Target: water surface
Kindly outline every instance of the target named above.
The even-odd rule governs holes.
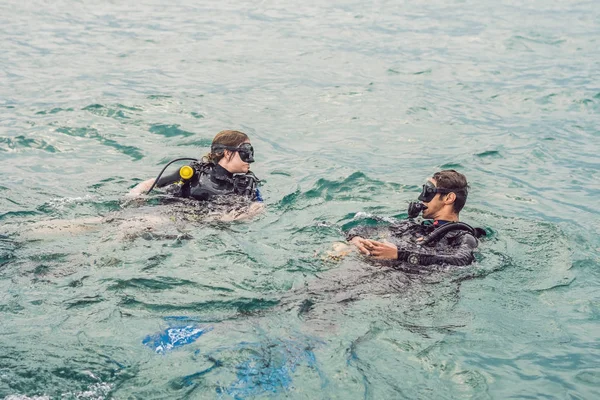
[[[4,177],[0,189],[0,398],[120,398],[597,398],[600,394],[599,222],[600,138],[600,6],[589,1],[475,2],[279,2],[163,2],[7,1],[0,4],[0,163]],[[109,223],[71,235],[58,231],[33,236],[31,227],[49,220],[99,219],[116,214],[133,221],[170,212],[162,206],[122,207],[123,194],[139,181],[155,176],[169,159],[203,155],[213,136],[222,129],[240,129],[249,134],[257,153],[253,170],[262,180],[267,212],[250,222],[166,224],[152,234],[124,238],[122,225]],[[402,218],[425,178],[441,168],[455,168],[466,174],[473,189],[461,219],[490,231],[472,267],[418,276],[376,269],[355,255],[335,263],[321,257],[357,213]]]

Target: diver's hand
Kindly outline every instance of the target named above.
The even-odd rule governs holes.
[[[264,203],[257,202],[253,202],[251,205],[243,209],[243,211],[237,210],[233,210],[229,212],[224,214],[218,218],[221,221],[226,222],[246,220],[252,218],[261,213],[266,209]]]
[[[372,255],[369,251],[368,246],[370,246],[370,241],[361,237],[357,236],[353,238],[349,241],[355,246],[356,246],[359,251],[363,254],[368,255]]]
[[[367,240],[368,244],[365,244],[370,250],[371,255],[378,259],[387,260],[393,260],[397,259],[398,255],[398,250],[397,246],[391,243],[387,242],[380,242],[372,240]]]
[[[235,216],[234,220],[244,220],[252,218],[261,213],[265,211],[265,207],[264,203],[258,202],[253,202],[244,212],[236,216]]]

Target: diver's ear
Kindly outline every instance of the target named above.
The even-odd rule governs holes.
[[[456,199],[456,194],[453,192],[451,192],[447,194],[444,199],[444,204],[452,204],[454,203]]]
[[[230,161],[233,155],[233,152],[229,150],[225,149],[223,152],[223,158],[224,158],[228,161]]]

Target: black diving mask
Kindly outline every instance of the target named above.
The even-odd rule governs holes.
[[[427,203],[434,199],[435,195],[439,193],[442,194],[446,194],[454,191],[453,190],[438,188],[430,181],[428,181],[423,185],[421,194],[419,195],[418,200]]]
[[[213,146],[212,151],[215,152],[224,150],[228,150],[234,152],[238,152],[240,158],[243,162],[250,163],[254,163],[254,151],[252,145],[249,143],[243,143],[237,147],[229,146],[223,146],[221,145]]]

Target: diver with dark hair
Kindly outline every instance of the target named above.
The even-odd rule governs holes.
[[[191,160],[191,163],[168,175],[162,176],[163,170],[157,179],[150,179],[139,184],[130,191],[129,195],[138,195],[151,192],[155,187],[165,188],[166,193],[176,197],[188,198],[201,201],[213,200],[217,197],[226,196],[241,196],[252,201],[263,202],[258,187],[259,179],[250,170],[250,163],[254,162],[254,150],[247,135],[240,131],[226,130],[218,133],[212,141],[210,153],[205,156],[200,160],[192,159],[179,159],[171,161]]]
[[[374,236],[381,232],[377,227],[358,226],[349,230],[346,235],[347,240],[356,246],[361,253],[379,260],[388,260],[395,266],[400,268],[404,266],[450,265],[461,266],[468,265],[474,261],[473,251],[478,247],[478,238],[486,234],[482,228],[474,228],[459,221],[459,213],[465,205],[469,187],[465,176],[454,170],[445,170],[436,173],[424,184],[418,202],[410,203],[408,213],[410,219],[393,224],[388,227],[389,241],[379,241],[365,238]],[[425,221],[421,223],[413,221],[421,212]]]

